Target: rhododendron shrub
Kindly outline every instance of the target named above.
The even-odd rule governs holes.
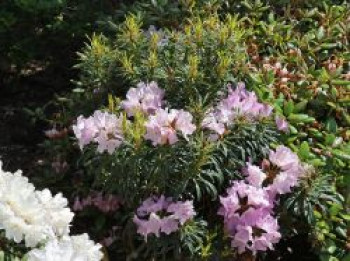
[[[179,56],[185,64],[190,63],[185,72],[179,67],[174,68],[175,78],[152,67],[140,67],[134,71],[131,67],[126,71],[128,43],[124,43],[119,51],[121,70],[133,85],[117,99],[110,96],[108,106],[103,109],[99,108],[91,115],[80,115],[73,125],[73,130],[84,161],[94,181],[95,187],[118,196],[123,200],[122,208],[117,210],[125,215],[121,237],[133,241],[133,248],[125,251],[126,256],[136,251],[135,256],[144,255],[158,256],[172,251],[183,258],[198,255],[207,235],[214,232],[213,228],[218,225],[219,216],[217,212],[220,202],[225,206],[218,213],[224,216],[225,229],[229,231],[229,238],[223,236],[221,241],[232,247],[232,253],[241,254],[248,252],[254,256],[272,249],[281,237],[277,217],[273,211],[275,194],[259,184],[247,184],[243,181],[248,178],[242,169],[269,156],[271,144],[278,143],[279,130],[286,131],[286,122],[275,121],[276,116],[272,105],[260,99],[257,94],[242,82],[226,80],[235,76],[227,69],[235,63],[231,60],[225,62],[223,57],[210,57],[213,53],[209,51],[200,58],[194,54],[186,58]],[[176,54],[176,47],[180,48],[195,29],[195,24],[176,34],[163,36],[167,39],[162,45],[154,44],[159,33],[153,32],[148,36],[137,29],[135,18],[128,18],[126,27],[121,27],[120,38],[126,37],[127,31],[133,31],[134,36],[145,40],[139,48],[142,53],[147,49],[160,55]],[[202,37],[209,49],[210,44],[224,51],[220,44],[224,40],[235,49],[241,48],[239,31],[233,18],[228,16],[226,22],[221,22],[214,16],[210,24],[206,24],[201,30],[208,38]],[[211,59],[219,59],[214,75],[208,70],[199,75],[197,71],[206,54]],[[219,200],[219,196],[232,181],[237,179],[242,187],[238,199],[236,194]],[[215,38],[221,36],[210,33],[214,27],[223,33],[227,30],[231,34],[227,40]],[[193,42],[192,50],[199,48],[203,43],[199,39]],[[75,205],[80,212],[82,205],[76,200]],[[264,176],[254,178],[264,183]],[[225,213],[225,208],[233,213]],[[256,207],[248,209],[251,204]]]
[[[86,103],[89,109],[74,110],[73,115],[64,127],[72,131],[66,141],[77,161],[72,160],[75,170],[71,178],[73,186],[72,198],[73,208],[94,234],[109,250],[109,255],[126,260],[274,260],[274,255],[293,255],[289,241],[296,236],[322,252],[330,251],[339,258],[344,256],[348,215],[338,187],[344,188],[344,171],[348,157],[339,152],[349,134],[339,120],[346,111],[334,104],[339,88],[328,94],[326,90],[334,81],[340,61],[334,58],[315,67],[313,62],[325,54],[323,41],[312,54],[305,50],[305,41],[311,45],[325,33],[323,26],[310,43],[301,31],[295,37],[303,39],[299,47],[295,47],[297,39],[284,44],[281,39],[288,40],[292,33],[284,34],[289,27],[275,21],[261,1],[245,1],[250,3],[238,7],[239,11],[250,6],[256,15],[245,19],[214,12],[217,5],[205,6],[214,13],[205,18],[203,13],[175,24],[173,30],[143,27],[141,17],[132,15],[126,17],[125,22],[115,27],[117,36],[108,40],[102,36],[94,36],[80,55],[82,72],[79,84],[84,93],[76,103]],[[332,109],[326,113],[313,107],[316,103],[325,104]],[[322,99],[313,100],[310,91],[323,94]],[[318,17],[324,22],[333,9],[329,9],[326,16]],[[327,122],[321,122],[319,115],[327,115]],[[276,57],[282,53],[287,53],[283,59]],[[269,24],[265,24],[264,17],[269,17]],[[96,103],[87,103],[86,96]],[[52,132],[49,136],[56,137],[58,133]],[[58,240],[55,245],[66,245]]]
[[[222,86],[222,93],[218,93],[218,99],[213,101],[211,106],[201,112],[179,107],[172,108],[166,92],[155,82],[140,82],[137,86],[129,89],[124,100],[119,103],[110,104],[109,108],[113,107],[112,111],[104,111],[96,110],[90,117],[79,116],[73,128],[79,147],[86,156],[85,160],[89,161],[96,177],[96,183],[108,192],[119,196],[123,202],[123,208],[135,213],[132,221],[134,228],[134,238],[144,238],[146,245],[154,251],[158,248],[166,249],[170,241],[193,254],[204,239],[206,214],[197,216],[203,209],[196,210],[196,204],[207,198],[217,199],[219,191],[233,178],[245,178],[240,171],[248,160],[255,161],[269,154],[269,144],[277,140],[276,126],[272,117],[273,110],[270,105],[259,101],[255,93],[247,90],[244,84]],[[99,132],[108,132],[103,146],[108,149],[100,150]],[[74,208],[79,211],[89,203],[87,199],[81,202],[76,198]],[[199,234],[188,242],[190,226]],[[278,241],[277,223],[273,227],[276,231],[272,233],[274,238],[273,243]],[[269,222],[270,217],[261,217],[260,223]],[[267,209],[271,199],[267,196],[265,204]],[[120,137],[118,146],[115,146],[116,137]],[[269,244],[264,250],[272,249]],[[166,240],[157,241],[160,236]],[[263,201],[260,194],[255,194]],[[254,185],[250,185],[251,189],[255,189]]]

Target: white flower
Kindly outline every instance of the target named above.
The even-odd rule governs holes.
[[[24,240],[27,247],[33,247],[42,242],[59,235],[66,235],[69,231],[69,224],[73,217],[72,213],[67,207],[67,201],[59,194],[53,197],[48,190],[40,191],[35,191],[35,187],[30,183],[26,177],[23,177],[21,172],[12,173],[3,171],[1,160],[0,163],[0,229],[5,229],[5,237],[18,243]]]
[[[56,235],[64,235],[69,234],[69,225],[72,220],[74,215],[72,211],[67,207],[68,203],[67,199],[63,197],[61,193],[52,196],[51,192],[47,188],[42,191],[37,191],[36,194],[46,213],[45,217],[47,223],[51,226],[53,230]]]
[[[15,172],[17,173],[4,172],[0,162],[0,229],[5,229],[5,234],[8,239],[13,240],[18,243],[25,239],[27,246],[34,246],[42,240],[45,239],[50,232],[49,226],[46,226],[45,221],[45,215],[39,202],[35,195],[35,189],[33,185],[29,183],[27,178],[22,176],[20,171]]]
[[[83,234],[78,236],[66,236],[60,239],[55,239],[51,240],[46,244],[44,248],[31,250],[28,254],[28,261],[99,261],[102,259],[103,255],[101,251],[101,244],[96,244],[91,240],[89,238],[87,234]]]

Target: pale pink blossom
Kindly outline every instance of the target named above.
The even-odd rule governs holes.
[[[282,145],[281,145],[277,147],[275,151],[271,150],[269,155],[269,159],[271,163],[272,163],[283,170],[283,171],[294,170],[294,168],[298,168],[300,165],[299,157],[288,148]]]
[[[227,97],[219,102],[216,107],[209,109],[205,115],[201,125],[202,125],[202,128],[211,130],[219,135],[222,135],[228,127],[235,123],[234,122],[243,118],[244,119],[250,121],[255,121],[264,118],[268,117],[272,114],[273,107],[267,104],[260,103],[255,93],[247,91],[245,87],[244,83],[240,82],[234,90],[228,84],[228,89],[229,89]]]
[[[168,235],[178,230],[179,228],[179,221],[173,217],[171,216],[167,216],[162,219],[161,226],[160,230],[167,235]]]
[[[285,119],[285,118],[278,116],[277,115],[275,119],[276,125],[278,130],[285,132],[288,132],[289,128],[289,124],[288,123]]]
[[[254,165],[248,164],[246,169],[247,175],[246,179],[250,185],[252,185],[256,187],[262,187],[262,184],[265,179],[266,179],[266,175],[259,167]]]
[[[81,149],[92,142],[96,142],[98,144],[97,151],[101,153],[106,151],[111,154],[122,144],[124,140],[123,129],[123,116],[121,115],[118,117],[114,114],[97,110],[93,115],[88,118],[84,118],[83,116],[79,116],[75,125],[73,125],[73,130],[78,141]]]
[[[192,122],[193,118],[190,113],[182,110],[168,109],[158,109],[155,113],[155,115],[151,115],[145,125],[146,129],[145,139],[150,140],[154,146],[159,145],[169,144],[171,145],[175,143],[179,140],[178,133],[181,133],[184,138],[187,139],[187,136],[191,134],[195,131],[196,127]]]
[[[77,123],[73,126],[73,130],[75,135],[78,140],[80,149],[84,149],[82,148],[87,145],[93,141],[95,137],[98,132],[98,130],[94,122],[94,121],[93,117],[85,118],[83,116],[79,116],[77,119]]]
[[[220,200],[221,206],[217,214],[224,216],[224,223],[230,227],[235,224],[242,214],[251,208],[256,209],[260,208],[265,209],[270,209],[273,207],[269,198],[268,193],[264,189],[255,187],[251,185],[247,184],[243,181],[234,181],[231,187],[227,189],[227,197],[220,196]]]
[[[178,230],[180,226],[184,225],[188,220],[193,219],[196,213],[195,213],[192,201],[183,201],[173,202],[171,198],[166,198],[162,195],[161,197],[151,197],[145,200],[137,210],[133,220],[137,227],[137,232],[146,238],[150,234],[154,234],[157,238],[161,232],[168,235]]]
[[[104,213],[109,213],[114,212],[119,209],[119,208],[122,203],[121,199],[118,197],[111,194],[104,195],[100,192],[98,193],[92,193],[84,199],[80,200],[79,197],[75,197],[74,203],[72,207],[74,211],[82,211],[84,208],[92,206],[95,207]]]
[[[187,220],[188,220],[193,218],[196,214],[196,212],[194,210],[193,202],[191,201],[186,201],[184,202],[180,202],[172,203],[168,206],[167,211],[171,213],[172,213],[172,217],[173,217],[179,221],[182,226]]]
[[[153,234],[157,237],[159,237],[161,226],[161,219],[157,214],[153,213],[151,213],[148,219],[140,219],[135,215],[133,220],[134,222],[137,226],[137,233],[141,234],[142,235],[147,239],[147,237],[149,234]]]
[[[98,143],[97,151],[101,153],[106,151],[111,155],[115,150],[117,148],[123,143],[124,138],[122,129],[123,121],[123,117],[121,114],[118,118],[115,114],[112,114],[107,112],[95,111],[93,117],[96,128],[97,126],[98,132],[94,140]]]
[[[123,109],[127,112],[128,116],[134,116],[137,111],[143,112],[147,115],[152,114],[161,107],[163,103],[164,91],[158,87],[157,83],[152,81],[148,84],[141,82],[137,85],[137,88],[130,88],[126,95],[126,100],[122,101],[121,105]]]
[[[153,212],[158,212],[167,209],[168,206],[172,199],[170,198],[165,198],[164,194],[163,196],[162,194],[159,198],[154,196],[152,197],[150,197],[143,201],[142,205],[137,209],[137,214],[140,216],[145,216]]]
[[[242,217],[239,224],[236,227],[236,232],[232,236],[231,246],[238,249],[238,253],[242,253],[246,251],[251,251],[255,255],[257,251],[261,251],[274,250],[273,245],[279,242],[281,235],[278,231],[279,227],[276,219],[267,212],[262,210],[263,211],[248,210]]]

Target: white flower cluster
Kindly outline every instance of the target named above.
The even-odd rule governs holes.
[[[102,254],[100,250],[100,245],[95,243],[91,240],[89,238],[87,234],[84,234],[76,236],[65,236],[58,240],[56,239],[52,240],[47,243],[43,249],[37,249],[31,250],[28,254],[28,261],[98,261],[102,259]]]
[[[34,249],[30,251],[28,261],[71,261],[75,260],[98,261],[102,259],[101,246],[90,240],[86,234],[79,236],[69,237],[69,227],[74,215],[68,207],[68,201],[60,194],[53,196],[49,190],[45,189],[41,191],[36,190],[33,184],[29,183],[28,178],[22,176],[21,170],[14,173],[2,171],[2,163],[0,160],[0,230],[4,230],[6,238],[17,243],[24,242],[27,247],[35,247],[41,244],[45,244],[44,249]]]

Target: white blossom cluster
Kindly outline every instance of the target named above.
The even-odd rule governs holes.
[[[95,244],[92,240],[90,240],[87,234],[84,234],[76,236],[65,236],[60,239],[55,239],[50,241],[46,244],[44,248],[40,249],[35,249],[31,250],[28,254],[28,261],[98,261],[102,259],[102,254],[100,250],[101,246],[99,244]]]
[[[17,243],[24,242],[26,246],[32,248],[40,245],[45,246],[40,249],[33,249],[28,254],[28,261],[74,261],[78,260],[91,261],[98,261],[102,259],[101,246],[90,240],[86,234],[78,236],[69,237],[70,225],[74,215],[72,211],[67,207],[68,203],[67,199],[60,194],[53,195],[47,188],[41,191],[35,189],[34,185],[28,182],[28,178],[22,176],[22,172],[18,171],[14,173],[6,172],[2,169],[2,163],[0,160],[0,230],[5,230],[5,237]]]

